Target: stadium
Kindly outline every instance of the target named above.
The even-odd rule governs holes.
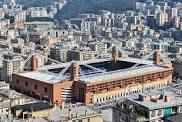
[[[172,77],[173,69],[171,64],[160,64],[160,53],[156,51],[152,54],[153,56],[152,60],[147,60],[135,58],[128,57],[124,57],[120,56],[119,51],[115,45],[112,50],[112,58],[102,59],[83,61],[72,61],[72,62],[50,65],[37,69],[35,56],[32,56],[32,72],[24,72],[17,74],[13,74],[13,79],[11,83],[11,87],[16,90],[23,93],[37,98],[46,100],[51,102],[51,103],[60,105],[66,102],[82,102],[86,104],[95,103],[100,103],[111,100],[120,98],[127,95],[140,92],[143,90],[148,89],[157,88],[168,85],[172,83]]]

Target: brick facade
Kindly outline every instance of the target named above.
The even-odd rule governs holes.
[[[138,86],[150,84],[148,85],[157,84],[158,86],[158,83],[167,85],[172,83],[172,78],[173,68],[169,67],[165,69],[165,70],[157,72],[153,72],[146,74],[138,74],[137,76],[127,77],[126,78],[122,77],[113,79],[109,81],[95,82],[88,83],[77,81],[64,81],[51,84],[45,82],[39,81],[21,76],[17,74],[13,74],[13,80],[11,83],[11,87],[23,93],[30,94],[28,95],[34,96],[38,96],[43,98],[47,98],[49,100],[53,103],[60,104],[63,102],[61,95],[61,91],[65,88],[68,87],[72,89],[72,98],[74,101],[87,103],[86,104],[95,102],[95,98],[99,93],[99,96],[105,96],[107,92],[108,93],[116,94],[120,89],[120,91],[128,89],[128,88],[133,89]],[[161,83],[161,81],[163,82],[165,83]]]

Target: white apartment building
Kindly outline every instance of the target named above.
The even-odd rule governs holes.
[[[5,15],[5,13],[3,9],[1,7],[0,10],[0,19],[3,19]]]
[[[25,22],[26,20],[26,11],[20,11],[16,13],[15,12],[14,18],[15,22]]]
[[[29,9],[30,11],[30,16],[33,17],[49,17],[49,15],[45,7],[33,7]]]
[[[51,48],[50,54],[51,58],[55,59],[61,62],[67,62],[68,60],[68,54],[67,56],[68,52],[68,49],[63,48],[59,47],[55,47]]]
[[[12,73],[17,73],[23,71],[23,62],[24,62],[22,58],[20,57],[8,57],[3,60],[2,75],[1,73],[2,77],[1,75],[1,80],[10,81],[11,81],[12,77]]]
[[[166,12],[162,12],[162,11],[158,13],[156,19],[157,23],[159,26],[163,26],[166,21],[167,23],[168,19],[168,14]]]

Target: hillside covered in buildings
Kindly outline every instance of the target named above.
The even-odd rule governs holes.
[[[109,10],[113,12],[120,12],[127,9],[132,9],[134,6],[135,0],[100,0],[66,0],[68,1],[66,5],[64,6],[62,10],[60,10],[56,16],[56,17],[58,20],[69,19],[73,17],[75,17],[79,14],[86,13],[98,13],[100,9],[101,10]],[[39,6],[45,6],[49,5],[54,4],[54,0],[31,0],[31,2],[27,0],[17,0],[17,2],[23,4],[27,5],[27,7],[34,6],[32,7]]]

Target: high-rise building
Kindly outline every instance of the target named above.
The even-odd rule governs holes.
[[[131,16],[127,18],[127,22],[130,24],[137,24],[137,21],[138,17],[136,16]]]
[[[171,11],[171,18],[177,17],[178,15],[178,9],[176,8],[172,8]]]
[[[55,59],[61,62],[67,62],[68,60],[68,48],[66,49],[67,48],[63,48],[56,46],[57,47],[52,47],[50,50],[50,54],[51,58]]]
[[[175,16],[172,20],[173,27],[178,28],[179,28],[179,26],[180,18],[177,16]]]
[[[45,7],[33,7],[29,9],[30,11],[30,16],[33,17],[49,17],[49,15]]]
[[[4,10],[0,8],[0,19],[3,19],[5,15],[5,14]]]
[[[89,49],[84,48],[82,49],[69,50],[68,53],[69,58],[67,58],[71,61],[74,60],[81,61],[85,60],[94,59],[95,58],[94,53],[95,55],[94,51],[92,51]]]
[[[1,80],[10,81],[12,80],[12,73],[18,73],[22,71],[23,71],[23,59],[21,57],[17,56],[5,55],[7,56],[4,56],[3,64]]]
[[[87,31],[88,32],[93,32],[96,28],[96,22],[90,21],[85,21],[81,23],[81,31],[83,32]]]
[[[165,12],[160,11],[157,15],[156,20],[156,21],[158,25],[158,26],[162,26],[166,23],[164,22],[168,22],[168,14]]]
[[[26,11],[18,11],[20,12],[16,12],[14,16],[14,21],[17,22],[25,22],[26,20]]]
[[[99,52],[105,52],[107,49],[107,43],[105,42],[91,42],[93,43],[88,43],[88,46],[91,50]]]
[[[161,10],[164,12],[166,12],[168,7],[168,2],[160,2],[159,5],[161,6]]]
[[[138,10],[144,11],[146,6],[146,3],[140,2],[136,2],[135,9]]]
[[[148,26],[153,29],[156,27],[156,20],[154,15],[150,15],[148,16],[147,17],[147,21],[146,19],[147,23],[147,27]]]

